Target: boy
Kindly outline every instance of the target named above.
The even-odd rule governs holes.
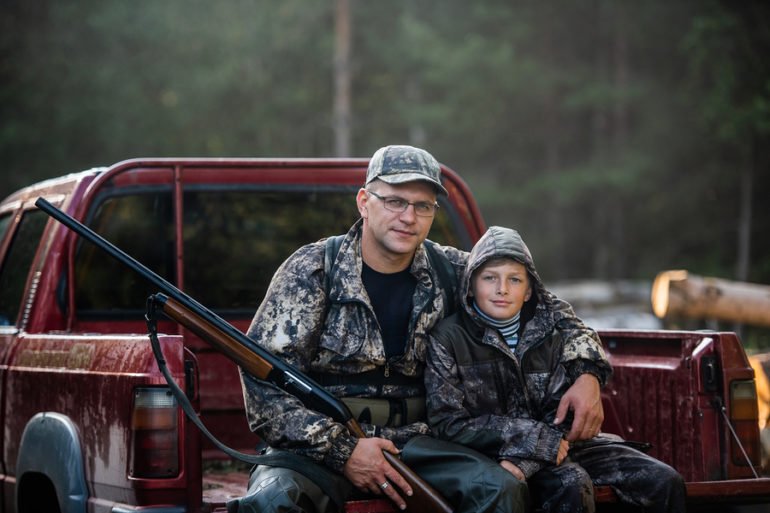
[[[598,345],[591,360],[583,358],[575,359],[565,351],[565,332],[562,320],[553,309],[554,296],[544,288],[527,247],[517,232],[508,228],[491,227],[473,248],[459,288],[460,311],[439,323],[431,333],[425,378],[428,420],[437,437],[469,446],[498,460],[503,467],[519,479],[528,483],[534,507],[547,512],[594,512],[593,485],[610,485],[622,502],[642,507],[646,511],[665,512],[684,511],[685,488],[682,477],[671,467],[627,445],[617,436],[600,434],[594,439],[569,445],[564,436],[570,419],[557,418],[558,402],[580,372],[593,373],[603,385],[612,373],[609,363]]]

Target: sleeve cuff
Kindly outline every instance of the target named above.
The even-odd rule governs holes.
[[[339,434],[331,443],[331,447],[324,458],[324,464],[328,467],[337,472],[342,474],[345,465],[357,445],[358,439],[346,434]]]
[[[611,375],[611,371],[600,366],[592,361],[584,359],[578,359],[566,363],[565,365],[568,376],[571,383],[574,383],[581,374],[590,374],[596,377],[601,387],[605,386]]]
[[[541,425],[534,437],[536,437],[532,444],[526,444],[527,448],[520,442],[509,442],[503,445],[498,454],[498,459],[507,459],[515,463],[514,459],[529,460],[535,460],[547,463],[555,463],[557,458],[559,447],[562,441],[563,433],[559,430],[545,425]]]
[[[540,470],[546,465],[542,462],[534,460],[528,460],[517,458],[502,458],[509,461],[517,466],[522,472],[527,480]]]

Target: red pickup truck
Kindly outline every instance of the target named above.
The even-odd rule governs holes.
[[[366,159],[158,159],[127,161],[42,182],[14,193],[0,204],[0,417],[3,427],[0,449],[0,512],[183,513],[224,511],[226,500],[243,494],[249,468],[233,462],[200,434],[178,407],[155,363],[144,324],[144,301],[154,292],[148,284],[33,206],[40,196],[76,218],[244,331],[278,264],[300,245],[347,229],[357,217],[353,197],[365,177]],[[760,449],[754,376],[739,340],[730,332],[608,331],[600,333],[616,373],[604,392],[605,430],[651,445],[650,453],[676,467],[687,481],[690,510],[750,504],[770,504],[770,479],[759,476]],[[228,445],[248,452],[258,443],[245,421],[241,388],[236,365],[192,334],[169,320],[160,323],[160,341],[174,379],[184,389],[210,430]],[[452,170],[443,168],[447,190],[430,236],[432,240],[468,249],[486,228],[470,191]],[[383,500],[348,503],[347,512],[391,511]],[[615,508],[615,497],[610,489],[597,490],[601,509]]]

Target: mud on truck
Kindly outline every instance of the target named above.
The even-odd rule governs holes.
[[[144,320],[146,299],[158,290],[34,206],[41,197],[92,229],[244,332],[277,266],[300,245],[346,231],[357,217],[353,196],[365,179],[366,159],[135,159],[38,183],[10,195],[0,205],[0,417],[4,431],[0,445],[0,512],[178,513],[223,512],[227,501],[245,493],[249,467],[235,462],[200,433],[180,409],[154,359]],[[761,476],[756,391],[753,373],[739,339],[730,332],[613,330],[599,332],[615,373],[602,395],[605,414],[604,431],[650,445],[649,453],[675,467],[687,480],[688,511],[725,511],[740,507],[770,507],[770,479]],[[237,365],[191,331],[167,318],[159,322],[159,340],[170,372],[206,425],[224,444],[251,453],[259,441],[247,426]],[[443,166],[444,183],[450,196],[439,199],[441,206],[429,238],[468,250],[486,227],[472,194],[456,173]],[[394,511],[386,501],[376,499],[347,503],[346,512]],[[600,511],[619,510],[612,489],[596,489]]]

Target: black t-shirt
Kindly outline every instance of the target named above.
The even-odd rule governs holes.
[[[363,263],[362,280],[370,299],[380,326],[386,355],[388,359],[394,356],[402,355],[405,349],[410,317],[411,317],[416,280],[410,273],[408,268],[400,272],[388,274],[379,273]]]

